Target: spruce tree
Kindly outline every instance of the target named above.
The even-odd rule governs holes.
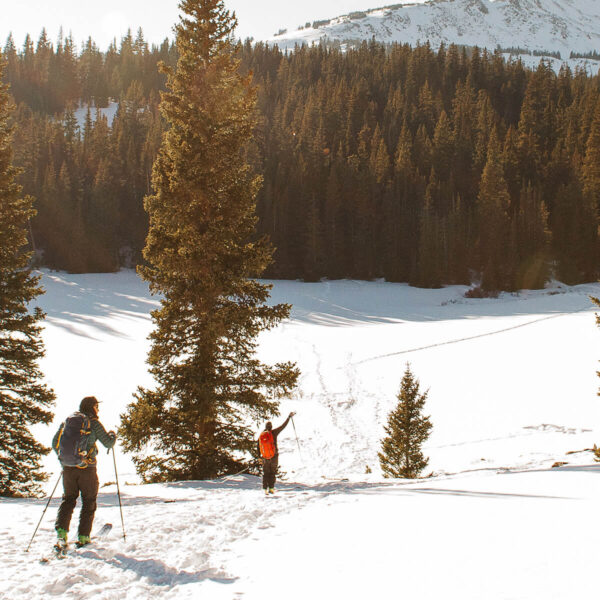
[[[408,363],[397,396],[398,402],[397,407],[390,413],[385,431],[387,435],[382,441],[382,451],[378,454],[381,468],[386,478],[417,478],[428,463],[422,452],[421,447],[424,442],[429,436],[432,426],[429,418],[422,415],[428,392],[419,394],[419,382],[414,376]]]
[[[40,490],[39,483],[45,481],[46,476],[41,469],[40,459],[50,451],[35,440],[30,431],[32,425],[51,423],[53,415],[48,409],[54,402],[54,393],[40,381],[42,377],[38,362],[44,354],[40,323],[44,315],[38,307],[31,311],[27,307],[42,291],[39,285],[39,276],[33,275],[28,266],[31,254],[26,252],[28,223],[34,214],[32,197],[22,195],[22,189],[16,181],[19,171],[12,163],[10,112],[12,104],[7,85],[1,82],[5,64],[0,60],[0,408],[0,496],[18,496],[37,495]]]
[[[587,220],[582,232],[587,247],[585,253],[587,260],[582,261],[582,269],[585,282],[596,278],[598,274],[598,259],[599,255],[598,240],[598,234],[600,207],[600,100],[597,101],[586,146],[586,151],[582,171],[583,180],[584,204]]]
[[[440,288],[442,284],[444,252],[443,241],[444,236],[440,224],[440,220],[436,215],[433,206],[433,189],[436,185],[437,179],[433,169],[429,185],[426,192],[426,196],[421,218],[418,266],[418,277],[413,283],[419,287],[428,288]]]
[[[213,478],[242,469],[254,447],[251,420],[263,420],[278,413],[278,397],[292,391],[299,373],[293,364],[263,365],[255,356],[257,334],[275,326],[289,315],[290,305],[266,306],[270,287],[252,279],[260,275],[271,260],[272,250],[267,240],[253,238],[255,223],[255,197],[262,180],[253,174],[243,158],[243,150],[255,127],[255,91],[248,76],[240,76],[232,36],[236,21],[220,0],[182,0],[179,5],[183,15],[176,28],[179,59],[175,70],[162,66],[168,77],[168,91],[162,95],[161,111],[170,126],[153,167],[153,194],[144,198],[151,225],[143,254],[148,264],[139,270],[153,293],[162,295],[161,307],[153,312],[154,329],[148,363],[157,385],[154,389],[139,388],[125,415],[121,430],[126,450],[133,452],[137,471],[147,482]]]
[[[498,141],[495,131],[492,131],[488,148],[487,162],[481,178],[478,199],[479,227],[479,249],[482,271],[482,287],[486,290],[501,290],[512,289],[513,285],[512,271],[513,267],[509,260],[510,236],[510,220],[508,214],[510,198],[502,167]]]

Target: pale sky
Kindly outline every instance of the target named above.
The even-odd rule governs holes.
[[[66,35],[70,30],[79,49],[82,41],[90,35],[104,51],[114,36],[119,40],[129,27],[135,32],[140,25],[143,29],[147,40],[151,43],[158,43],[171,34],[172,25],[178,20],[177,0],[0,0],[2,7],[0,13],[0,46],[4,46],[8,34],[12,31],[17,47],[21,47],[28,32],[36,42],[44,26],[51,40],[55,43],[61,24]],[[286,0],[225,0],[226,6],[237,13],[239,23],[237,33],[239,38],[253,37],[257,39],[271,38],[279,29],[286,28],[292,30],[309,21],[329,18],[357,10],[363,10],[393,3],[392,0]]]

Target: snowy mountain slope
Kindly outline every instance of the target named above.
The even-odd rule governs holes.
[[[274,281],[273,300],[294,303],[292,320],[261,337],[259,355],[266,360],[297,360],[302,372],[298,392],[281,406],[282,414],[295,409],[300,452],[290,426],[280,437],[281,463],[286,475],[275,498],[263,498],[258,478],[243,475],[212,481],[140,486],[129,458],[116,450],[128,540],[122,541],[112,459],[101,451],[99,471],[102,488],[95,528],[112,521],[112,536],[62,562],[40,565],[38,559],[51,545],[58,498],[52,502],[28,556],[23,553],[46,504],[41,500],[0,500],[0,598],[198,598],[261,598],[271,586],[284,598],[363,598],[374,590],[382,597],[448,598],[531,599],[594,597],[596,534],[592,527],[600,498],[600,472],[587,449],[600,439],[600,408],[597,392],[598,332],[588,294],[600,295],[600,284],[567,287],[556,284],[545,290],[506,294],[495,300],[464,299],[464,287],[424,290],[382,282],[335,281],[314,284]],[[101,417],[106,427],[115,427],[137,384],[151,385],[144,362],[151,323],[148,313],[157,303],[133,271],[107,275],[69,275],[45,271],[43,281],[48,293],[39,300],[48,315],[44,337],[48,348],[43,368],[58,395],[55,425],[36,429],[38,437],[48,443],[57,424],[72,411],[83,395],[95,394],[102,400]],[[425,449],[434,477],[414,482],[382,480],[377,461],[378,444],[407,360],[429,396],[426,408],[435,427]],[[55,457],[47,457],[50,490],[59,475]],[[561,469],[550,469],[556,460],[570,463]]]
[[[560,52],[562,60],[568,60],[571,52],[584,53],[600,50],[600,4],[595,0],[430,0],[421,4],[404,2],[386,7],[337,17],[318,27],[287,32],[269,41],[283,48],[293,48],[295,44],[310,43],[326,38],[330,41],[353,42],[374,38],[381,42],[399,42],[413,45],[428,42],[436,49],[441,43],[483,47],[493,50],[497,48],[521,48],[531,51]],[[571,65],[588,66],[596,72],[598,66],[596,61],[572,60]],[[528,62],[539,63],[539,57],[530,56]]]

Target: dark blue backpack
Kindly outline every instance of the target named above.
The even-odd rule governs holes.
[[[58,458],[63,466],[76,467],[87,467],[86,459],[88,452],[88,442],[91,431],[91,422],[90,418],[80,412],[76,412],[65,420],[61,427],[57,443]]]

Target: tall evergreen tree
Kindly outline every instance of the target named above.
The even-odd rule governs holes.
[[[390,413],[387,425],[384,429],[387,435],[382,441],[381,452],[378,454],[384,477],[399,478],[416,478],[428,464],[428,460],[424,457],[421,447],[430,434],[432,426],[429,418],[422,415],[428,392],[419,394],[419,382],[412,373],[408,363],[397,396],[398,402],[397,407]]]
[[[434,170],[432,170],[421,218],[418,266],[418,275],[413,283],[419,287],[432,288],[441,288],[443,263],[445,253],[443,248],[445,234],[440,226],[440,220],[436,215],[433,209],[433,189],[437,180]]]
[[[255,197],[261,182],[244,161],[242,151],[255,127],[255,91],[248,77],[241,77],[231,36],[237,20],[226,9],[222,0],[182,0],[179,5],[183,15],[176,28],[179,57],[176,70],[164,67],[168,77],[168,92],[163,95],[161,109],[170,126],[152,171],[154,195],[146,196],[145,206],[151,220],[144,255],[149,265],[139,270],[153,292],[162,294],[161,307],[152,313],[155,326],[148,363],[157,383],[156,389],[139,389],[123,418],[122,433],[126,450],[135,453],[136,468],[145,481],[180,480],[211,478],[239,470],[254,447],[251,420],[264,419],[278,413],[278,396],[292,391],[299,373],[293,364],[264,365],[255,358],[256,335],[275,326],[289,315],[290,305],[266,306],[270,287],[251,278],[259,276],[271,260],[272,250],[266,239],[252,240],[255,226]]]
[[[586,228],[588,243],[586,253],[589,258],[584,267],[584,276],[586,280],[591,280],[598,275],[598,232],[600,209],[600,98],[596,105],[586,146],[586,151],[582,171],[584,185],[583,190],[585,203],[588,215],[588,224]]]
[[[494,130],[490,138],[488,149],[487,162],[481,178],[478,199],[479,225],[479,248],[482,271],[482,287],[487,290],[493,290],[512,289],[514,284],[511,269],[512,265],[508,259],[510,255],[510,222],[508,214],[510,198],[501,163],[499,144]]]
[[[12,164],[10,113],[11,103],[7,85],[1,82],[5,63],[0,60],[0,407],[0,496],[16,496],[33,495],[39,492],[39,483],[46,479],[40,464],[41,458],[50,451],[36,441],[30,431],[31,426],[51,422],[53,415],[49,410],[54,401],[54,393],[40,381],[43,376],[37,364],[44,354],[40,323],[44,315],[39,308],[29,311],[28,306],[42,291],[39,285],[39,276],[33,275],[28,266],[31,254],[26,252],[28,223],[34,214],[32,197],[22,197],[22,188],[15,182],[19,172]]]

